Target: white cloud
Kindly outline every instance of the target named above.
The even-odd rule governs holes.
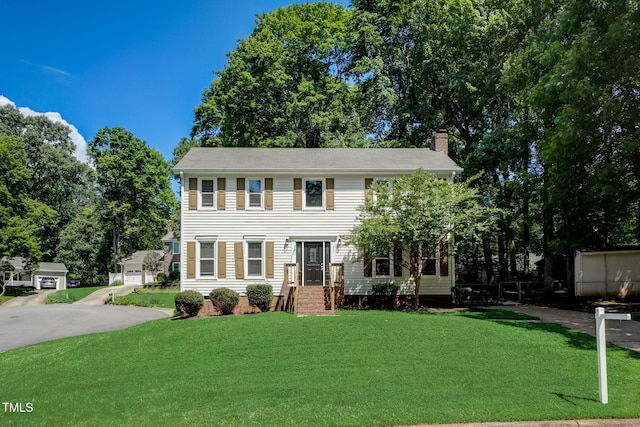
[[[71,139],[76,145],[75,157],[80,161],[84,163],[88,161],[86,152],[87,144],[85,139],[78,131],[76,127],[64,120],[58,112],[44,112],[46,113],[37,112],[27,107],[18,107],[18,110],[25,116],[36,116],[43,115],[50,119],[51,121],[60,123],[67,126],[71,131],[69,135]],[[7,105],[11,105],[12,107],[16,107],[14,102],[2,95],[0,95],[0,106]]]

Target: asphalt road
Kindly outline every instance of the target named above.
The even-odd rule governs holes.
[[[129,306],[59,304],[48,305],[19,307],[0,307],[0,352],[40,342],[66,337],[105,331],[117,330],[148,321],[168,317],[167,313],[157,309]]]

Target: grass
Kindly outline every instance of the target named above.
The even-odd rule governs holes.
[[[11,414],[0,412],[0,425],[151,425],[292,426],[372,426],[462,422],[624,417],[640,417],[640,354],[610,345],[608,354],[610,404],[599,404],[595,338],[552,324],[508,320],[510,313],[465,313],[441,314],[370,311],[340,311],[336,317],[298,317],[282,312],[173,321],[166,319],[146,323],[122,330],[48,342],[0,353],[0,364],[3,368],[1,401],[33,403],[33,413]]]
[[[64,290],[60,290],[53,293],[49,295],[45,298],[45,304],[62,303],[72,303],[80,300],[84,298],[94,292],[100,289],[104,289],[104,286],[97,286],[95,287],[89,287],[69,288]]]
[[[118,305],[133,305],[145,307],[158,307],[175,309],[174,297],[179,292],[174,290],[147,289],[137,288],[132,293],[122,296],[116,296],[113,304]]]
[[[0,304],[8,301],[17,296],[30,292],[34,291],[34,287],[11,286],[5,286],[5,291],[4,295],[0,298]]]

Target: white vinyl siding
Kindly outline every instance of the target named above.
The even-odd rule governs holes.
[[[285,263],[296,262],[295,254],[296,242],[330,242],[331,259],[325,262],[345,262],[345,294],[350,295],[365,295],[369,293],[372,284],[391,280],[402,285],[401,291],[408,294],[413,293],[413,286],[410,281],[408,269],[404,270],[404,277],[393,277],[393,260],[390,267],[390,276],[364,278],[363,265],[354,248],[345,244],[343,240],[355,224],[359,214],[358,207],[364,203],[365,194],[364,187],[366,177],[380,175],[337,175],[328,173],[320,179],[316,176],[306,177],[295,174],[270,175],[273,179],[273,210],[249,209],[245,191],[245,210],[236,210],[237,178],[245,178],[245,190],[249,188],[249,174],[226,175],[226,210],[188,210],[188,201],[183,188],[181,238],[182,242],[202,240],[202,236],[217,235],[217,241],[226,242],[227,275],[225,279],[208,277],[187,278],[187,257],[183,255],[181,259],[181,290],[192,289],[207,295],[213,288],[226,287],[245,295],[246,286],[258,282],[271,284],[275,295],[281,295]],[[294,209],[293,202],[294,178],[302,178],[303,194],[306,180],[321,179],[326,194],[326,178],[334,178],[334,209],[312,208]],[[262,274],[259,279],[249,275],[247,242],[252,240],[249,236],[259,236],[264,243],[262,247]],[[452,277],[442,277],[436,275],[421,278],[421,294],[450,295]],[[243,242],[244,277],[237,280],[234,268],[234,245],[238,242]],[[266,242],[273,242],[273,278],[266,278]],[[182,181],[185,187],[190,176],[186,175]],[[263,182],[263,206],[264,202],[264,177]]]

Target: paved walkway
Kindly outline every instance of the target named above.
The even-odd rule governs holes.
[[[588,313],[570,310],[566,310],[543,306],[521,305],[504,305],[499,308],[538,317],[542,322],[549,323],[556,323],[569,328],[583,332],[595,337],[595,313]],[[606,337],[607,341],[615,344],[635,351],[640,353],[640,322],[636,321],[624,321],[606,320]]]

